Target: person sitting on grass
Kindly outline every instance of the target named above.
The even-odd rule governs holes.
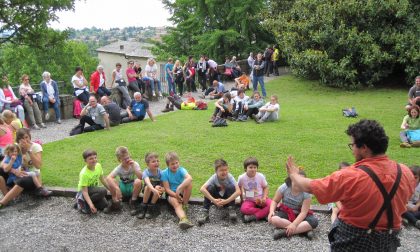
[[[243,85],[245,89],[246,87],[246,91],[247,90],[251,89],[249,87],[250,79],[246,74],[244,71],[241,76],[234,79],[235,83],[235,87],[239,89],[239,86],[242,85]]]
[[[238,115],[238,118],[240,118],[240,121],[245,121],[249,118],[247,117],[252,117],[252,115],[254,115],[258,114],[260,108],[264,105],[264,101],[261,97],[260,93],[257,91],[253,93],[252,98],[253,99],[248,99],[246,103],[244,104],[243,108],[243,112]]]
[[[78,192],[76,195],[76,205],[78,210],[82,213],[87,214],[91,213],[93,214],[97,213],[97,210],[103,210],[109,205],[105,197],[107,194],[107,188],[109,191],[109,187],[104,175],[102,167],[97,161],[97,152],[90,149],[86,149],[82,155],[84,160],[86,164],[82,169],[79,175]],[[105,187],[99,187],[99,180]]]
[[[241,196],[242,204],[240,210],[243,215],[244,213],[244,222],[247,223],[254,221],[261,220],[268,216],[271,203],[271,199],[268,197],[269,191],[268,184],[265,177],[262,173],[257,172],[259,165],[257,159],[253,157],[248,157],[244,162],[244,167],[245,173],[239,176],[238,180],[238,184],[240,188],[241,192]]]
[[[402,215],[403,219],[403,223],[407,224],[409,223],[420,229],[420,185],[419,181],[420,175],[420,166],[414,165],[416,166],[411,166],[410,169],[412,171],[416,181],[416,186],[415,191],[413,195],[407,205],[407,211],[403,214]]]
[[[162,172],[159,167],[159,159],[158,154],[152,152],[145,155],[145,160],[147,167],[143,173],[144,185],[145,183],[144,190],[143,200],[139,207],[131,212],[132,215],[136,215],[138,212],[137,218],[141,219],[145,218],[150,220],[153,216],[157,216],[161,213],[157,203],[159,199],[165,191],[164,187],[162,185],[161,180],[162,176]]]
[[[314,229],[318,226],[318,220],[310,209],[312,195],[308,193],[299,191],[292,183],[290,177],[287,177],[282,185],[278,189],[271,203],[270,210],[268,217],[269,222],[276,228],[273,235],[274,240],[281,239],[279,238],[287,236],[289,237],[296,234],[306,233],[308,238],[312,239],[314,235],[312,231]],[[302,176],[306,176],[303,170],[299,170],[299,174]],[[280,200],[283,202],[279,205]]]
[[[229,169],[228,165],[226,161],[222,159],[217,159],[214,163],[215,173],[207,181],[201,188],[200,191],[204,196],[204,209],[203,214],[198,221],[199,226],[204,224],[204,223],[209,221],[209,209],[212,204],[219,208],[227,207],[229,215],[229,220],[233,222],[237,220],[237,217],[235,207],[235,200],[240,194],[240,189],[235,180],[233,176],[229,173]]]
[[[329,208],[330,207],[332,212],[331,217],[331,223],[333,224],[337,218],[338,216],[338,214],[342,207],[342,203],[340,201],[336,201],[338,202],[328,204]],[[339,169],[337,170],[341,170],[342,169],[350,166],[350,164],[346,162],[341,162],[339,165]]]
[[[408,110],[408,115],[405,116],[401,125],[401,129],[403,129],[404,130],[400,132],[400,136],[401,142],[400,147],[405,148],[416,147],[420,147],[420,141],[418,141],[414,142],[409,139],[407,134],[408,130],[419,130],[420,128],[420,110],[419,106],[415,105],[412,105]]]
[[[98,104],[96,97],[92,95],[92,96],[89,97],[89,104],[83,108],[81,112],[81,116],[79,124],[81,127],[82,133],[85,132],[92,132],[92,131],[105,129],[109,130],[110,128],[109,117],[104,108],[101,104]],[[85,127],[84,127],[85,123],[89,124],[91,126]]]
[[[41,174],[34,172],[32,172],[22,167],[23,163],[23,157],[20,148],[18,144],[11,144],[6,147],[4,152],[5,156],[1,164],[1,167],[5,173],[9,173],[8,180],[7,178],[6,184],[9,188],[13,186],[16,179],[17,178],[15,174],[21,171],[26,173],[24,174],[32,178],[34,185],[36,189],[36,195],[42,196],[46,197],[51,195],[52,192],[44,188],[41,183],[39,176]]]
[[[258,124],[270,121],[275,121],[279,119],[279,114],[280,106],[278,103],[278,98],[275,94],[270,97],[270,102],[267,103],[259,109],[259,113],[256,115],[252,115],[252,117]]]
[[[211,99],[217,99],[221,98],[226,91],[223,83],[220,82],[216,80],[215,79],[212,83],[212,87],[209,87],[205,92],[203,95],[199,96],[200,98],[205,99],[207,95]]]
[[[217,118],[226,118],[231,117],[232,107],[231,98],[231,94],[229,93],[224,93],[222,98],[221,98],[215,102],[215,110],[209,122],[215,122],[213,121]]]
[[[108,96],[102,96],[100,100],[101,105],[103,106],[105,110],[108,115],[110,124],[111,127],[118,126],[121,122],[122,118],[126,117],[128,116],[126,111],[121,109],[118,104],[112,101],[111,100]]]
[[[112,196],[112,204],[104,210],[105,213],[109,213],[113,211],[117,211],[120,210],[120,204],[122,200],[129,200],[129,205],[133,208],[138,199],[142,186],[142,172],[139,164],[130,158],[130,154],[127,147],[121,146],[117,148],[115,154],[119,163],[119,165],[107,176],[106,180],[109,186],[110,191]],[[115,179],[118,175],[119,180],[118,185]]]
[[[4,170],[0,169],[3,170],[0,174],[0,188],[2,192],[7,192],[4,196],[0,201],[0,208],[8,204],[12,200],[19,196],[23,191],[34,191],[36,188],[32,177],[28,175],[27,171],[15,170],[11,169],[9,173],[5,173]],[[17,131],[16,136],[16,141],[20,148],[22,155],[22,166],[26,170],[32,170],[38,174],[40,174],[42,163],[42,146],[38,144],[31,141],[31,137],[30,130],[26,128],[22,128]],[[7,177],[11,171],[16,177],[13,187],[8,191],[6,185]]]
[[[188,209],[188,203],[191,195],[192,189],[192,177],[184,167],[180,166],[179,161],[178,155],[174,152],[168,152],[165,157],[168,167],[162,172],[162,176],[161,180],[163,185],[166,192],[168,202],[175,210],[175,212],[180,221],[179,222],[179,227],[182,229],[186,229],[190,228],[194,226],[187,217],[186,213]]]
[[[420,106],[420,76],[417,76],[415,79],[415,84],[409,89],[408,96],[408,103],[405,108],[409,111],[410,107],[415,105]]]
[[[244,105],[247,104],[249,97],[245,95],[245,93],[244,89],[239,89],[237,93],[237,96],[234,97],[231,102],[232,102],[233,106],[232,110],[232,114],[233,120],[238,120],[240,119],[239,115],[243,115],[244,113]],[[244,118],[244,116],[241,117]]]
[[[134,95],[134,101],[133,99],[131,103],[126,110],[128,115],[129,116],[122,119],[122,123],[126,123],[136,121],[141,121],[145,118],[146,112],[153,123],[155,120],[151,111],[149,107],[149,104],[147,100],[143,99],[142,100],[142,96],[140,92],[135,92]]]

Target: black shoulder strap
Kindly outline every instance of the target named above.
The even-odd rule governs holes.
[[[375,183],[382,195],[384,200],[383,204],[374,219],[369,225],[369,229],[374,230],[380,218],[385,210],[387,211],[388,229],[391,230],[393,226],[393,213],[391,201],[395,195],[399,185],[401,178],[402,174],[400,165],[397,163],[397,176],[389,195],[380,180],[377,176],[369,167],[365,166],[359,166],[360,169],[367,173],[370,177]]]

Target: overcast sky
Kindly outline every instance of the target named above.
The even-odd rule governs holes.
[[[121,28],[131,26],[143,26],[141,27],[152,26],[156,27],[163,26],[171,26],[172,24],[167,20],[170,16],[168,10],[164,8],[160,0],[83,0],[76,0],[74,12],[63,12],[57,13],[60,22],[55,22],[50,25],[53,28],[63,30],[69,27],[77,29],[89,28],[93,26],[104,29],[115,28]]]

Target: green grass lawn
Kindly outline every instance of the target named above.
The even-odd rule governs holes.
[[[215,106],[211,103],[208,111],[178,111],[159,116],[154,123],[147,119],[143,122],[127,124],[114,128],[110,131],[102,131],[80,135],[75,137],[44,145],[43,181],[48,186],[76,187],[80,170],[84,164],[81,154],[87,148],[92,148],[98,151],[98,159],[107,175],[117,164],[114,153],[117,146],[127,146],[135,160],[145,169],[144,156],[147,152],[156,152],[160,155],[161,167],[165,168],[164,154],[170,151],[176,151],[180,157],[180,164],[186,168],[193,177],[193,196],[199,196],[199,188],[214,171],[212,164],[215,159],[223,158],[228,162],[231,172],[236,178],[244,172],[242,163],[246,157],[254,156],[259,160],[260,170],[265,175],[271,188],[270,195],[274,195],[275,189],[286,179],[285,162],[288,155],[292,154],[303,167],[310,178],[319,178],[336,170],[340,161],[354,162],[354,158],[347,145],[350,141],[344,132],[349,124],[356,122],[361,118],[376,119],[383,125],[390,139],[390,143],[387,154],[393,159],[412,166],[418,159],[420,149],[403,149],[399,147],[399,128],[405,112],[403,108],[406,102],[407,90],[373,89],[354,92],[323,87],[315,82],[303,80],[287,75],[266,84],[268,94],[278,94],[281,107],[281,119],[277,122],[258,125],[254,121],[242,122],[229,122],[229,127],[219,128],[212,128],[208,120]],[[358,120],[342,117],[341,108],[355,106],[360,116]]]

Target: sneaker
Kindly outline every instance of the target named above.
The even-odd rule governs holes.
[[[112,212],[121,210],[121,202],[117,201],[118,202],[112,201],[111,204],[106,207],[103,211],[104,213],[108,214]]]
[[[43,123],[41,123],[40,126],[42,128],[47,128],[45,124]]]
[[[36,130],[40,130],[41,129],[38,125],[34,124],[32,127],[32,129]]]
[[[61,119],[59,119],[56,121],[57,124],[61,124],[62,123]]]
[[[284,229],[275,229],[273,235],[273,239],[276,240],[280,239],[281,238],[286,236],[286,230]]]
[[[228,208],[229,220],[232,222],[236,222],[237,220],[237,214],[235,208],[233,206],[229,206]]]
[[[400,147],[403,148],[411,148],[411,146],[408,142],[404,142],[400,144]]]
[[[153,216],[153,214],[155,210],[154,204],[150,204],[146,206],[148,207],[147,208],[145,214],[145,218],[147,219],[151,219]]]
[[[417,220],[415,224],[415,228],[416,226],[419,230],[420,228],[420,220]]]
[[[199,226],[203,225],[204,224],[209,221],[209,210],[207,209],[203,209],[203,210],[200,217],[199,217],[197,221]]]
[[[50,117],[50,113],[49,115],[48,111],[45,115],[45,119],[48,121]]]
[[[244,217],[244,223],[249,223],[253,221],[256,221],[256,216],[254,215],[246,215],[242,216]]]
[[[90,208],[88,208],[87,204],[82,199],[78,199],[77,202],[78,208],[81,212],[81,213],[85,214],[89,214],[90,212]]]
[[[162,93],[160,91],[159,93],[159,97],[162,97]]]
[[[188,219],[189,218],[186,217],[182,218],[179,222],[179,228],[183,230],[185,230],[194,226]]]
[[[411,147],[420,147],[420,141],[414,141],[413,143],[412,141]]]
[[[51,195],[52,193],[52,191],[50,191],[43,187],[41,187],[37,189],[36,194],[38,196],[47,197]]]
[[[154,96],[156,96],[155,91],[152,91],[152,96],[156,97]]]
[[[259,119],[256,114],[252,114],[251,116],[252,120],[253,118],[257,123]]]
[[[137,216],[138,219],[144,219],[145,217],[145,216],[147,209],[147,205],[143,203],[141,203],[139,207],[138,212],[139,214]]]
[[[314,232],[311,230],[312,231],[308,231],[306,234],[306,235],[309,240],[313,240],[314,236]]]
[[[406,218],[402,218],[402,223],[404,226],[408,226],[409,224],[408,220]]]

